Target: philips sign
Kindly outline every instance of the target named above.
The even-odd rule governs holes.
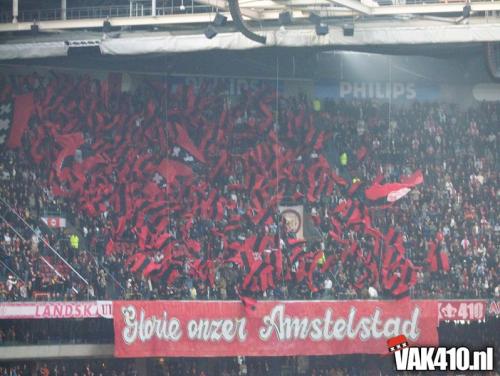
[[[440,90],[436,85],[421,85],[411,82],[368,82],[334,81],[316,85],[316,97],[320,98],[343,99],[372,99],[385,101],[392,100],[396,101],[415,100],[432,100],[438,98]]]

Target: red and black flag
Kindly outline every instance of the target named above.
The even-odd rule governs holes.
[[[403,236],[400,231],[392,227],[389,227],[388,231],[384,236],[384,241],[386,246],[394,246],[404,255]]]
[[[158,281],[163,284],[172,285],[176,280],[176,279],[180,277],[182,270],[182,266],[180,262],[176,261],[168,260],[164,260],[161,269],[156,273],[154,279]]]
[[[324,256],[324,255],[323,251],[316,251],[313,255],[313,257],[308,260],[307,261],[305,268],[305,272],[307,284],[309,288],[312,292],[316,292],[319,290],[318,289],[314,284],[313,278],[313,274],[317,267],[319,262]]]
[[[277,249],[275,250],[271,250],[270,257],[270,263],[273,267],[273,274],[275,279],[278,280],[282,278],[283,266],[283,257],[281,249]]]
[[[395,299],[409,298],[410,288],[416,284],[417,274],[417,269],[409,259],[401,259],[398,263],[387,267],[383,266],[381,275],[383,288]]]
[[[154,248],[159,251],[160,251],[166,256],[170,255],[174,246],[176,242],[176,240],[171,234],[167,233],[162,233],[164,234],[159,235],[156,240],[154,244]]]
[[[323,147],[323,143],[325,138],[325,132],[322,131],[313,126],[310,126],[306,134],[305,140],[305,144],[311,147],[315,150],[319,150]]]
[[[202,163],[206,163],[205,157],[202,152],[194,143],[191,139],[188,133],[184,127],[176,122],[174,128],[175,142],[175,146],[178,146],[180,149],[178,157],[186,160],[186,159],[191,157]]]
[[[227,248],[233,255],[225,260],[225,262],[231,262],[236,264],[243,270],[247,273],[250,272],[253,262],[254,262],[252,252],[250,247],[243,245],[237,242],[234,242],[229,244]]]
[[[188,178],[193,176],[193,171],[191,167],[187,164],[181,161],[176,160],[172,159],[164,159],[158,166],[158,172],[167,182],[171,182],[175,181],[179,177],[188,177]]]
[[[305,246],[307,242],[303,239],[297,239],[289,238],[291,239],[287,239],[287,248],[289,252],[288,258],[289,258],[291,264],[293,264],[299,256],[305,254],[306,250]]]
[[[257,291],[262,289],[255,285],[255,279],[259,281],[261,274],[268,265],[260,259],[260,261],[252,260],[250,271],[246,275],[243,280],[242,284],[242,288],[245,290],[252,289],[250,290]]]
[[[428,251],[427,260],[429,267],[430,272],[449,272],[450,268],[448,255],[446,251],[442,248],[442,242],[438,240],[428,242]]]
[[[152,273],[162,268],[161,264],[156,263],[144,253],[138,253],[133,255],[126,261],[126,265],[133,264],[130,268],[130,272],[141,274],[147,277]]]
[[[399,265],[400,263],[404,258],[404,254],[394,246],[386,246],[386,247],[383,253],[382,262],[383,266],[387,268],[391,268],[396,265]]]
[[[83,132],[75,132],[75,133],[56,135],[55,138],[56,142],[61,146],[62,146],[62,150],[58,154],[55,164],[55,169],[58,176],[61,177],[61,171],[65,164],[66,158],[73,157],[76,151],[84,142]]]

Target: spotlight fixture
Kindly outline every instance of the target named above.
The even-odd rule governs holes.
[[[343,34],[344,36],[348,36],[352,37],[354,34],[354,24],[350,23],[348,23],[343,25]]]
[[[322,23],[318,23],[315,27],[316,35],[319,36],[323,36],[328,34],[329,33],[329,29],[328,25]]]
[[[108,33],[112,31],[112,27],[110,22],[109,19],[106,19],[103,23],[103,31],[104,33]]]
[[[289,25],[292,23],[292,16],[290,12],[289,11],[286,11],[279,13],[279,20],[280,24],[284,26]]]
[[[211,25],[208,25],[204,32],[206,38],[210,39],[214,38],[217,34],[217,32],[215,28]]]
[[[471,13],[471,6],[468,2],[463,8],[463,10],[462,14],[463,18],[469,18]]]
[[[321,18],[318,14],[311,12],[308,18],[311,23],[315,25],[317,25],[321,23]]]
[[[227,22],[227,17],[220,13],[217,13],[213,21],[213,25],[217,27],[219,27],[224,26]]]

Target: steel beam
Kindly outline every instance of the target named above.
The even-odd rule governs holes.
[[[368,7],[364,5],[360,2],[355,0],[327,0],[330,2],[342,6],[360,13],[368,15],[372,14],[372,7]]]
[[[359,11],[365,12],[370,9],[369,15],[376,16],[390,16],[416,14],[430,14],[444,16],[448,14],[461,13],[463,9],[463,4],[451,3],[387,6],[359,8],[355,9],[346,7],[353,5],[354,0],[328,0],[338,2],[343,2],[345,6],[333,7],[327,10],[328,17],[343,17],[350,16]],[[172,15],[133,17],[118,17],[110,19],[111,25],[117,27],[138,26],[173,25],[205,24],[211,21],[210,13],[189,13]],[[67,30],[101,28],[103,19],[80,19],[45,21],[38,21],[39,31]],[[500,0],[491,2],[471,2],[472,12],[500,11]],[[31,22],[23,22],[21,23],[0,23],[0,32],[30,31]],[[260,21],[272,20],[277,21],[280,9],[262,11],[252,15],[258,17]],[[293,10],[293,18],[297,20],[304,19],[309,15],[307,9]],[[469,23],[475,20],[483,20],[483,17],[470,17]],[[231,15],[227,12],[223,13],[231,22]],[[381,20],[387,23],[391,21]],[[205,0],[211,2],[216,0]]]
[[[228,3],[224,0],[198,0],[198,2],[204,4],[212,6],[219,9],[227,11],[228,9]],[[260,13],[254,10],[246,8],[241,7],[241,11],[242,15],[251,19],[260,19]]]

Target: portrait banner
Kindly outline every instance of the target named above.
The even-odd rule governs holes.
[[[304,239],[304,234],[303,230],[304,226],[303,205],[296,205],[294,206],[279,206],[279,210],[281,214],[284,218],[288,227],[289,231],[295,233],[298,239]]]

